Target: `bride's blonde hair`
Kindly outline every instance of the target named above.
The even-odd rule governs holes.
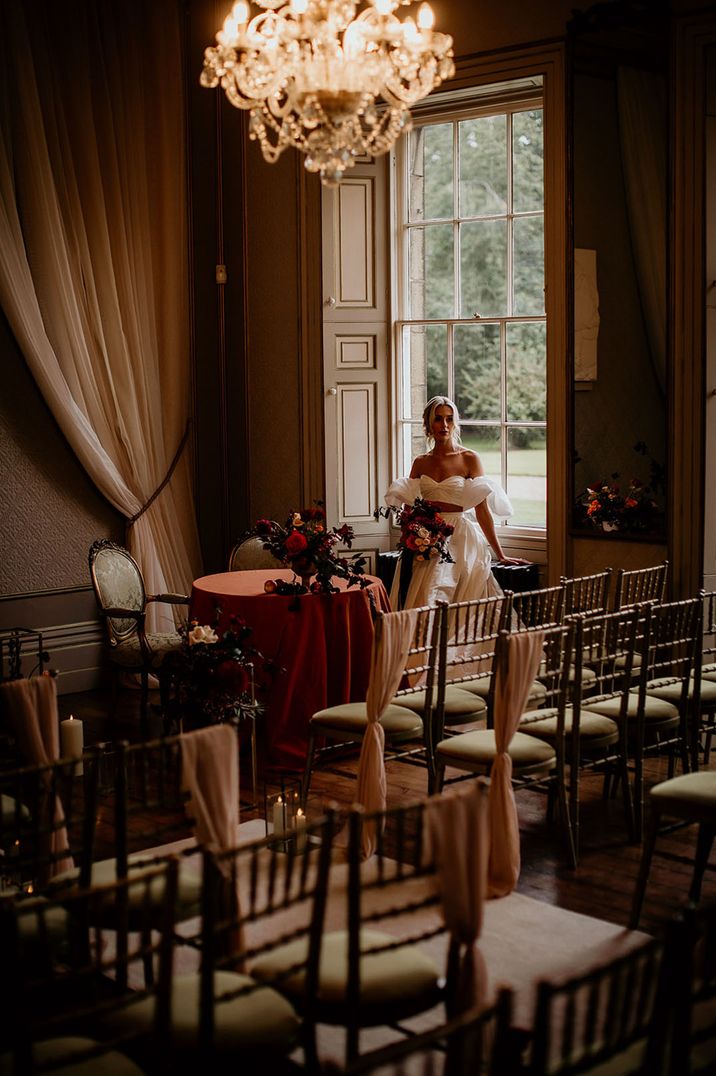
[[[427,403],[422,415],[424,430],[429,447],[432,448],[435,442],[431,431],[433,422],[435,418],[436,409],[441,406],[447,406],[451,408],[453,417],[453,440],[456,445],[461,445],[460,419],[458,410],[454,402],[447,397],[442,395],[431,398]]]

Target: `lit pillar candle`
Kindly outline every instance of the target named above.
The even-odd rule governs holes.
[[[303,810],[299,807],[297,811],[295,820],[296,840],[296,847],[298,851],[303,851],[306,846],[306,835],[307,820]]]
[[[282,796],[279,796],[274,804],[273,811],[273,832],[275,836],[284,836],[286,827],[286,806]]]
[[[60,722],[61,758],[77,758],[82,759],[83,751],[83,724],[81,720],[76,719],[72,715],[67,719]],[[75,768],[75,776],[83,775],[83,765],[81,760]]]

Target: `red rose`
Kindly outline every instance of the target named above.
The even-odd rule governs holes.
[[[260,519],[256,522],[254,530],[258,535],[271,533],[273,529],[273,525],[271,521],[266,519]]]
[[[286,552],[289,557],[293,557],[298,555],[306,549],[308,544],[304,535],[297,531],[293,531],[287,536],[285,543]]]
[[[226,659],[216,669],[216,678],[219,688],[229,694],[240,695],[248,689],[249,685],[249,674],[247,668],[230,659]]]

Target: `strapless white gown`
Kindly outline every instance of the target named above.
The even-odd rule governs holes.
[[[506,519],[514,513],[505,492],[499,484],[485,477],[471,478],[453,476],[438,482],[426,475],[416,479],[401,478],[392,483],[385,496],[386,504],[395,507],[411,504],[418,498],[462,505],[463,512],[442,512],[442,517],[455,528],[447,544],[454,562],[440,562],[437,557],[426,561],[414,559],[411,578],[403,608],[413,608],[447,602],[470,600],[502,593],[491,572],[491,549],[476,519],[474,508],[485,500],[494,516]],[[400,568],[398,564],[390,593],[391,609],[399,609]]]

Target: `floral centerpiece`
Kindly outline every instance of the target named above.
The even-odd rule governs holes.
[[[164,673],[168,674],[173,692],[168,708],[170,719],[176,727],[186,730],[210,724],[238,720],[244,711],[254,708],[265,681],[265,673],[273,673],[276,669],[260,652],[248,642],[253,630],[240,618],[232,615],[229,628],[221,633],[216,630],[221,611],[217,608],[215,625],[200,625],[196,620],[178,627],[182,641],[179,649],[167,655],[162,667]]]
[[[264,548],[292,570],[302,582],[296,584],[270,580],[264,585],[268,593],[304,593],[308,591],[330,593],[339,590],[331,581],[335,576],[346,580],[349,586],[367,587],[368,581],[364,575],[365,557],[357,553],[349,557],[339,557],[336,546],[342,545],[350,549],[354,538],[353,529],[347,525],[328,529],[324,512],[320,504],[315,507],[292,512],[283,526],[266,519],[258,520],[251,533],[264,539]]]
[[[660,511],[652,489],[636,478],[632,478],[626,488],[622,488],[618,481],[618,472],[611,475],[611,481],[600,481],[588,487],[578,500],[577,509],[582,518],[596,528],[606,531],[651,532],[658,529]]]

